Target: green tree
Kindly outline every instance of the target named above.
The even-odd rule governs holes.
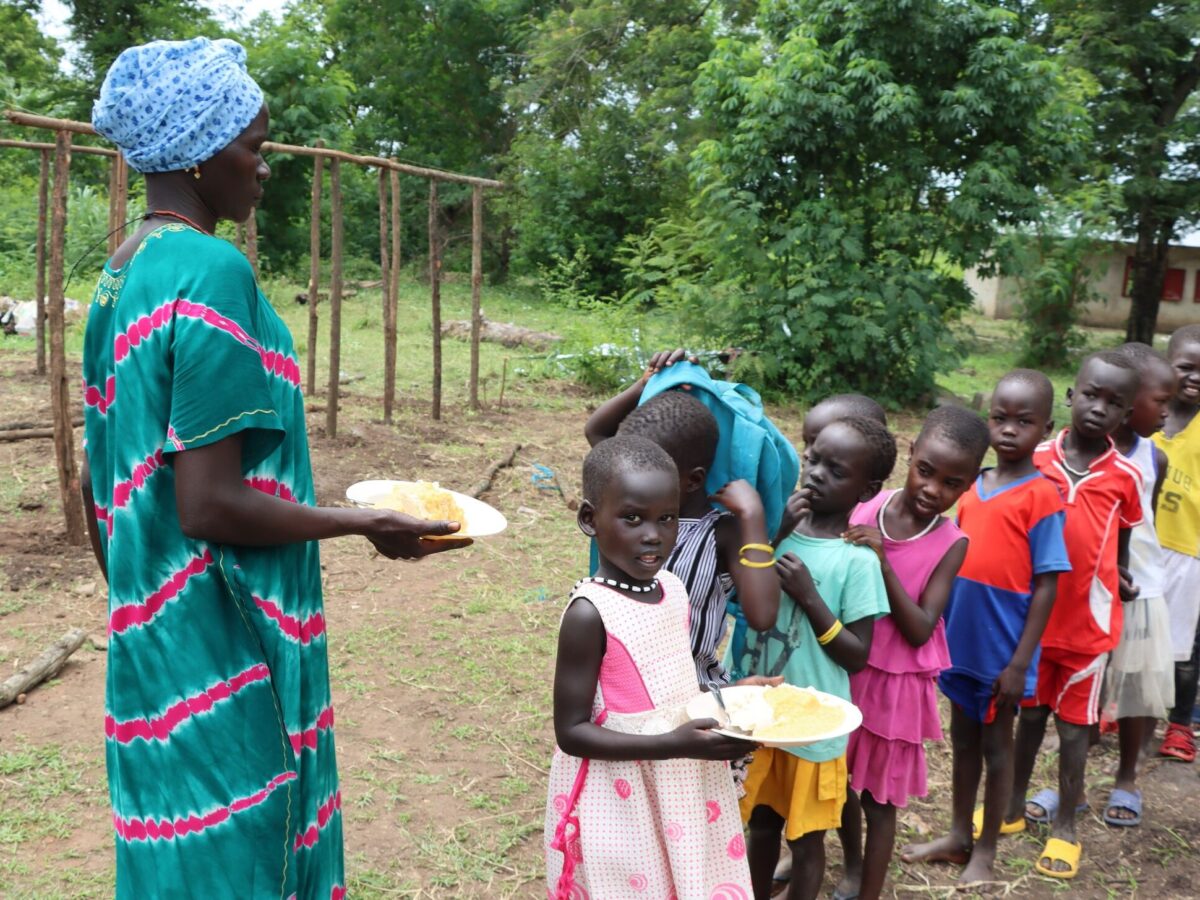
[[[6,94],[22,95],[57,79],[62,52],[56,40],[42,33],[34,15],[39,5],[35,0],[0,0],[0,80],[0,89]]]
[[[1063,50],[1072,63],[1088,70],[1099,84],[1090,105],[1096,128],[1098,158],[1109,167],[1109,176],[1121,189],[1114,217],[1121,232],[1134,240],[1132,307],[1126,339],[1147,342],[1153,339],[1166,269],[1166,251],[1172,239],[1200,220],[1200,143],[1200,114],[1195,93],[1200,77],[1200,1],[1162,3],[1149,0],[1050,0],[1039,7],[1047,15],[1047,40]]]
[[[767,384],[810,398],[849,388],[905,404],[930,396],[936,372],[952,365],[957,355],[949,326],[970,300],[959,273],[968,266],[993,266],[1000,231],[1037,219],[1043,202],[1038,189],[1080,154],[1087,136],[1084,111],[1075,103],[1065,68],[1024,38],[1018,16],[989,4],[959,0],[776,0],[762,4],[754,38],[723,38],[701,73],[697,89],[702,112],[713,120],[721,136],[704,142],[692,156],[691,222],[664,238],[662,252],[631,271],[633,288],[659,283],[653,293],[669,295],[687,281],[697,319],[710,335],[759,352],[753,358]],[[693,259],[680,271],[669,268],[686,255]]]
[[[505,199],[515,228],[514,265],[528,271],[583,254],[589,262],[588,287],[594,291],[614,292],[620,285],[620,270],[613,259],[621,242],[686,198],[688,155],[709,132],[707,119],[698,115],[693,91],[696,72],[712,51],[718,18],[702,0],[663,3],[650,0],[585,0],[558,6],[532,27],[522,46],[526,61],[520,78],[507,93],[519,125],[504,174],[514,187]]]

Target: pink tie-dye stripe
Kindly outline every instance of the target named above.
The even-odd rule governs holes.
[[[305,646],[314,639],[324,634],[326,625],[322,613],[315,613],[303,621],[297,617],[285,613],[275,602],[253,595],[253,601],[268,618],[272,620],[287,637]]]
[[[345,887],[341,885],[335,885],[331,891],[330,900],[343,900],[347,895],[347,891]]]
[[[293,503],[298,502],[294,493],[287,484],[273,478],[255,476],[244,480],[245,484],[264,493]]]
[[[124,819],[114,813],[113,820],[115,831],[126,842],[141,841],[173,840],[217,826],[236,814],[260,804],[278,787],[298,777],[296,772],[286,771],[275,777],[262,789],[248,796],[236,799],[228,805],[213,810],[201,817],[194,814],[174,819],[142,819],[138,818]]]
[[[115,376],[109,376],[102,391],[97,386],[88,385],[84,380],[83,387],[83,399],[86,406],[95,407],[101,415],[105,415],[115,402],[116,396],[116,381]]]
[[[265,369],[269,372],[284,379],[294,386],[300,387],[300,369],[296,359],[282,352],[265,349],[236,322],[206,305],[180,298],[161,305],[150,314],[141,316],[114,339],[114,360],[119,363],[136,347],[153,332],[169,323],[175,315],[197,320],[225,332],[244,345],[258,353]]]
[[[334,711],[332,706],[327,706],[318,716],[314,726],[300,732],[290,733],[289,738],[295,754],[299,754],[305,748],[316,751],[319,732],[332,729],[334,722]]]
[[[203,572],[214,562],[211,551],[206,549],[202,555],[195,557],[185,566],[170,577],[162,586],[143,601],[122,606],[114,610],[110,617],[108,632],[110,636],[121,633],[130,628],[148,624],[168,602],[174,599],[182,592],[190,578]]]
[[[227,680],[218,682],[211,687],[193,696],[172,705],[162,715],[151,718],[139,718],[118,722],[112,715],[105,715],[105,732],[107,737],[121,744],[128,744],[137,739],[166,741],[173,730],[193,716],[206,713],[219,703],[235,695],[244,687],[270,678],[270,671],[267,665],[261,663],[253,666]]]
[[[309,824],[307,828],[296,836],[294,847],[294,851],[299,851],[302,847],[311,849],[320,839],[321,833],[335,812],[341,810],[342,801],[339,790],[332,795],[318,808],[317,821]]]
[[[151,475],[165,464],[163,452],[160,447],[152,454],[146,456],[144,460],[135,465],[129,479],[117,483],[113,490],[113,506],[115,510],[125,507],[134,491],[141,488]]]
[[[113,532],[113,520],[110,511],[98,503],[94,503],[94,511],[96,522],[104,526],[110,538]]]

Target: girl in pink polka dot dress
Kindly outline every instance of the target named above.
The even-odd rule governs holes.
[[[598,443],[585,460],[579,528],[597,541],[601,561],[596,576],[580,582],[573,590],[561,623],[554,689],[554,715],[557,744],[550,775],[545,828],[548,892],[550,900],[621,900],[644,897],[660,900],[750,900],[751,890],[741,823],[728,761],[743,757],[753,745],[712,732],[714,719],[689,721],[684,706],[698,691],[688,629],[688,599],[679,579],[660,568],[676,542],[679,477],[672,459],[657,445],[643,438],[619,436]]]

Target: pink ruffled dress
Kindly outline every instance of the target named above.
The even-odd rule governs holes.
[[[701,760],[625,761],[582,760],[556,749],[552,762],[545,823],[548,896],[554,900],[621,900],[638,897],[684,900],[750,900],[752,894],[741,821],[728,763]],[[626,733],[662,734],[689,720],[684,707],[697,694],[696,671],[689,640],[687,595],[679,579],[665,570],[659,574],[664,596],[657,604],[646,604],[600,584],[581,582],[570,598],[586,597],[599,611],[608,637],[594,701],[592,720],[603,727]]]
[[[909,798],[927,795],[927,771],[923,741],[943,739],[936,696],[936,679],[941,670],[951,667],[943,620],[939,620],[929,640],[919,648],[911,645],[899,631],[891,615],[876,620],[867,668],[851,676],[851,699],[863,712],[863,725],[850,736],[847,755],[851,786],[857,791],[868,790],[876,801],[905,808]],[[929,532],[900,542],[884,538],[884,554],[913,602],[920,598],[932,574],[949,549],[965,535],[950,519],[943,519]],[[896,491],[885,491],[855,509],[849,523],[878,527],[882,511]]]

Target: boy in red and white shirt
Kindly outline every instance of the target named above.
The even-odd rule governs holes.
[[[1015,820],[1023,813],[1028,820],[1053,824],[1050,838],[1035,868],[1049,877],[1069,879],[1077,874],[1081,846],[1075,838],[1075,815],[1081,800],[1090,726],[1099,721],[1099,697],[1108,656],[1122,635],[1122,592],[1131,600],[1131,588],[1121,575],[1128,558],[1129,529],[1142,522],[1140,470],[1116,450],[1110,436],[1127,417],[1140,383],[1137,368],[1119,353],[1104,351],[1087,356],[1067,397],[1072,409],[1071,426],[1039,447],[1033,458],[1039,470],[1060,489],[1066,508],[1064,535],[1072,570],[1059,576],[1057,597],[1043,636],[1036,695],[1022,704],[1015,747],[1013,796],[1005,821]],[[1050,713],[1054,712],[1060,738],[1059,791],[1044,790],[1026,803],[1025,794]]]

